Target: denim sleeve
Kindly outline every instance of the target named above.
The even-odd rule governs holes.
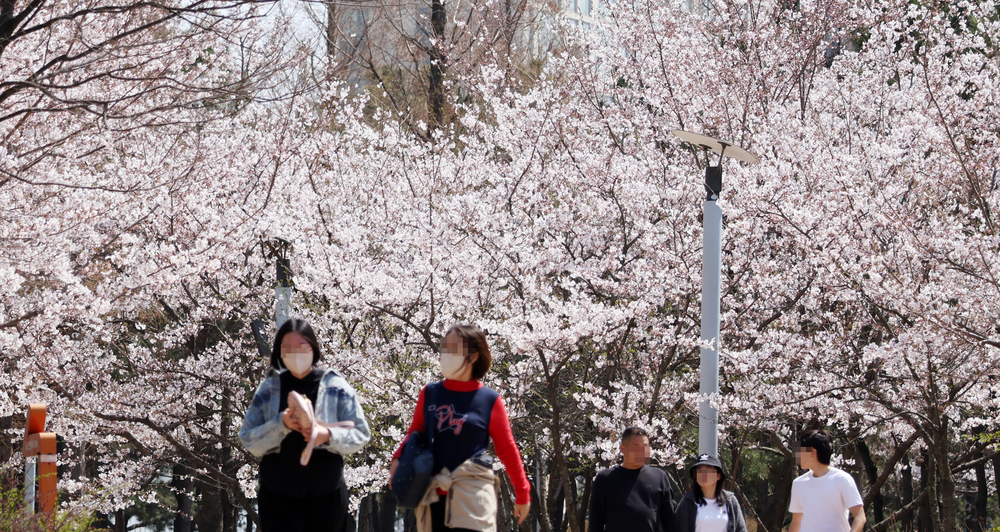
[[[370,431],[360,401],[352,387],[342,380],[339,384],[336,418],[337,421],[353,421],[355,427],[351,429],[339,428],[330,428],[330,440],[326,443],[317,447],[337,454],[346,455],[359,451],[371,438]]]
[[[271,419],[264,419],[270,397],[266,390],[266,379],[257,390],[240,429],[239,438],[244,447],[253,455],[257,457],[262,457],[270,451],[279,448],[282,441],[292,431],[283,424],[280,413]]]

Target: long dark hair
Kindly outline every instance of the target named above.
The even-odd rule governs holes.
[[[691,472],[692,482],[691,491],[698,506],[705,506],[707,503],[700,486],[697,482],[697,472],[695,467]],[[725,506],[726,502],[726,497],[723,491],[723,473],[718,467],[714,468],[719,472],[720,478],[715,487],[715,500],[718,506]]]
[[[289,319],[279,328],[276,334],[271,355],[271,366],[277,370],[284,369],[284,365],[281,361],[281,344],[285,335],[294,332],[299,333],[309,343],[312,348],[313,356],[313,365],[314,367],[321,358],[320,349],[320,345],[314,332],[310,325],[305,320],[299,319]]]

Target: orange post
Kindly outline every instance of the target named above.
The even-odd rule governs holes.
[[[44,432],[47,409],[45,404],[30,404],[28,408],[26,425],[25,428],[25,436],[26,440],[29,435]]]
[[[56,434],[51,432],[44,432],[46,417],[46,404],[31,404],[28,408],[23,453],[26,458],[37,457],[38,462],[37,469],[38,494],[37,498],[40,509],[47,513],[52,512],[55,508],[57,488],[57,466],[56,462],[57,442]],[[26,486],[30,481],[33,485],[35,480],[26,478]],[[34,490],[28,489],[29,493]]]

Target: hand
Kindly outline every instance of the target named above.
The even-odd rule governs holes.
[[[389,469],[389,484],[390,490],[392,487],[392,479],[397,469],[400,461],[396,459],[391,462]]]
[[[307,440],[311,437],[313,412],[313,407],[311,401],[307,398],[293,391],[288,393],[288,409],[289,415],[295,419],[295,423],[298,428],[294,428],[291,424],[289,427],[302,433]]]
[[[319,428],[317,439],[314,445],[318,446],[322,445],[328,442],[331,438],[331,432],[328,428],[321,425]]]
[[[529,515],[530,507],[530,502],[523,504],[515,504],[514,511],[515,518],[517,519],[518,524],[522,524]]]
[[[304,439],[307,441],[311,438],[312,434],[312,426],[301,423],[301,420],[298,420],[299,425],[299,429],[294,429],[301,433]]]
[[[301,432],[301,428],[298,422],[297,418],[291,411],[291,409],[287,409],[282,412],[281,418],[284,425],[288,428],[292,430]]]

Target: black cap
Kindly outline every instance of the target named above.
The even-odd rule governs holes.
[[[696,471],[698,466],[703,465],[709,465],[717,468],[720,475],[720,482],[725,480],[727,478],[722,466],[721,461],[717,458],[706,453],[698,456],[697,461],[689,467],[689,474],[693,480],[696,478]]]

